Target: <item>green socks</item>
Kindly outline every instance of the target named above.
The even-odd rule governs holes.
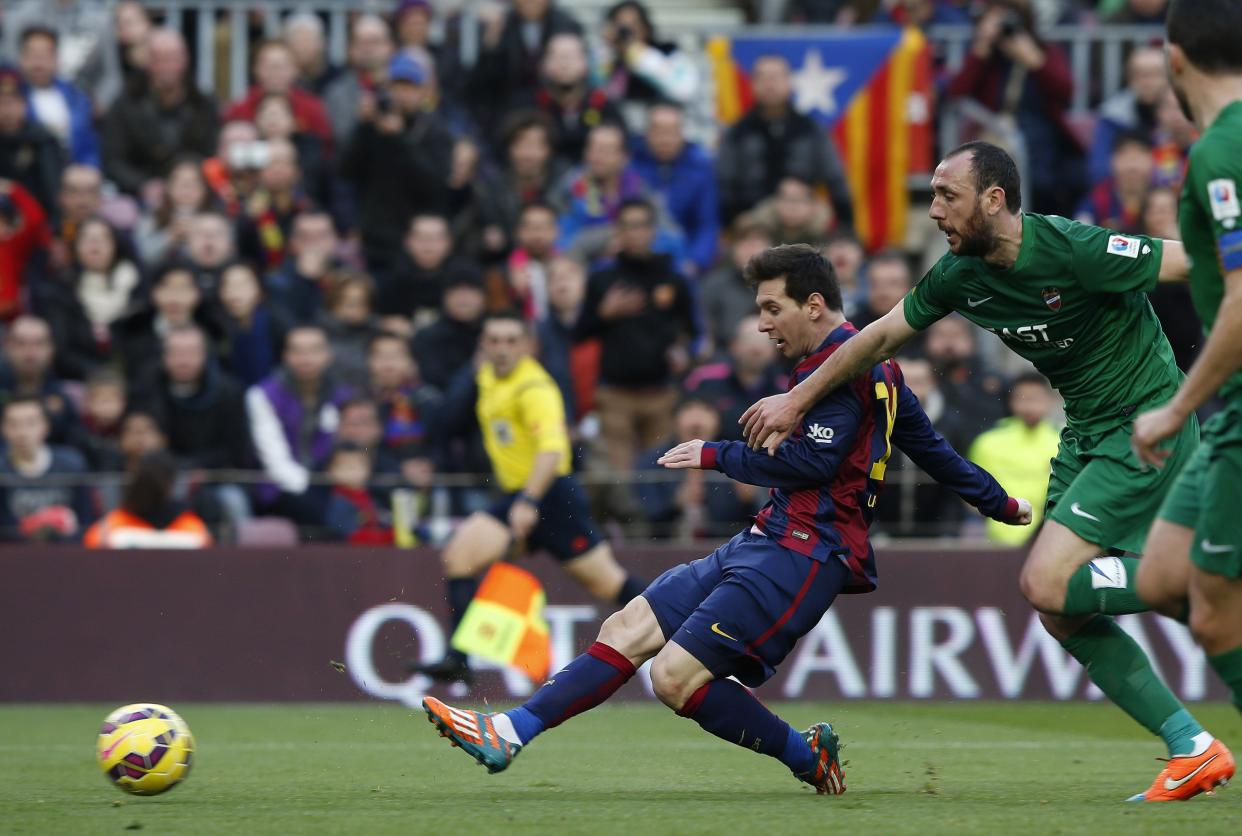
[[[1062,642],[1063,647],[1084,666],[1089,677],[1110,700],[1150,732],[1163,738],[1171,756],[1188,753],[1193,747],[1193,739],[1202,729],[1153,671],[1142,649],[1112,618],[1100,616],[1092,619],[1075,634]],[[1236,670],[1242,670],[1242,655],[1238,656]]]
[[[1208,661],[1213,669],[1232,692],[1232,703],[1242,713],[1242,646],[1221,654],[1209,657]]]
[[[1139,599],[1136,588],[1139,559],[1130,557],[1098,557],[1078,568],[1069,579],[1062,615],[1071,616],[1094,614],[1117,615],[1144,612],[1150,608]]]

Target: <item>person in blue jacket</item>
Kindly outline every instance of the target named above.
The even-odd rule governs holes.
[[[26,29],[20,34],[19,65],[23,80],[23,90],[31,120],[43,126],[59,140],[71,163],[101,168],[100,145],[93,124],[92,104],[88,95],[76,86],[56,76],[59,36],[55,30],[37,25]]]

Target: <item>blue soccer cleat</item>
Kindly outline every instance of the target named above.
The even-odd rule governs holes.
[[[843,767],[840,760],[840,750],[841,746],[838,735],[829,723],[823,722],[814,725],[803,733],[815,756],[815,768],[805,773],[794,773],[798,779],[814,787],[818,794],[841,795],[846,789]]]
[[[474,758],[476,762],[487,767],[489,773],[497,773],[506,769],[516,757],[522,747],[504,739],[496,732],[490,714],[452,707],[432,697],[425,697],[421,703],[430,721],[438,728],[441,737],[447,738],[454,747],[458,747]]]

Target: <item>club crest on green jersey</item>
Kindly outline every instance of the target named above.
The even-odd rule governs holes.
[[[1062,298],[1060,290],[1054,287],[1044,288],[1041,292],[1043,300],[1050,310],[1057,313],[1061,309],[1062,303]]]

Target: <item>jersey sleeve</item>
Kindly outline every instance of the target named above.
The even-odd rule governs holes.
[[[1198,204],[1211,227],[1212,237],[1216,243],[1222,274],[1242,267],[1242,206],[1237,189],[1242,180],[1242,163],[1234,152],[1223,153],[1215,147],[1207,146],[1198,154],[1192,153],[1192,161],[1188,171],[1189,182],[1187,188],[1188,197]]]
[[[938,320],[953,312],[954,307],[948,295],[948,291],[941,264],[937,262],[911,290],[904,299],[903,309],[906,320],[910,327],[918,331],[924,330]]]
[[[563,451],[569,445],[563,401],[558,388],[550,379],[535,379],[524,385],[520,391],[518,397],[523,423],[535,441],[536,449],[538,453]]]
[[[1074,276],[1081,286],[1090,292],[1119,294],[1133,292],[1149,292],[1157,286],[1164,242],[1142,235],[1123,235],[1104,228],[1071,221],[1063,230],[1070,249]]]
[[[708,442],[703,447],[701,465],[704,469],[717,469],[736,481],[759,486],[789,490],[799,490],[826,486],[833,481],[840,463],[851,451],[857,438],[862,416],[862,408],[856,396],[847,387],[835,391],[820,401],[803,419],[800,435],[781,444],[771,457],[765,450],[753,451],[742,441]]]

